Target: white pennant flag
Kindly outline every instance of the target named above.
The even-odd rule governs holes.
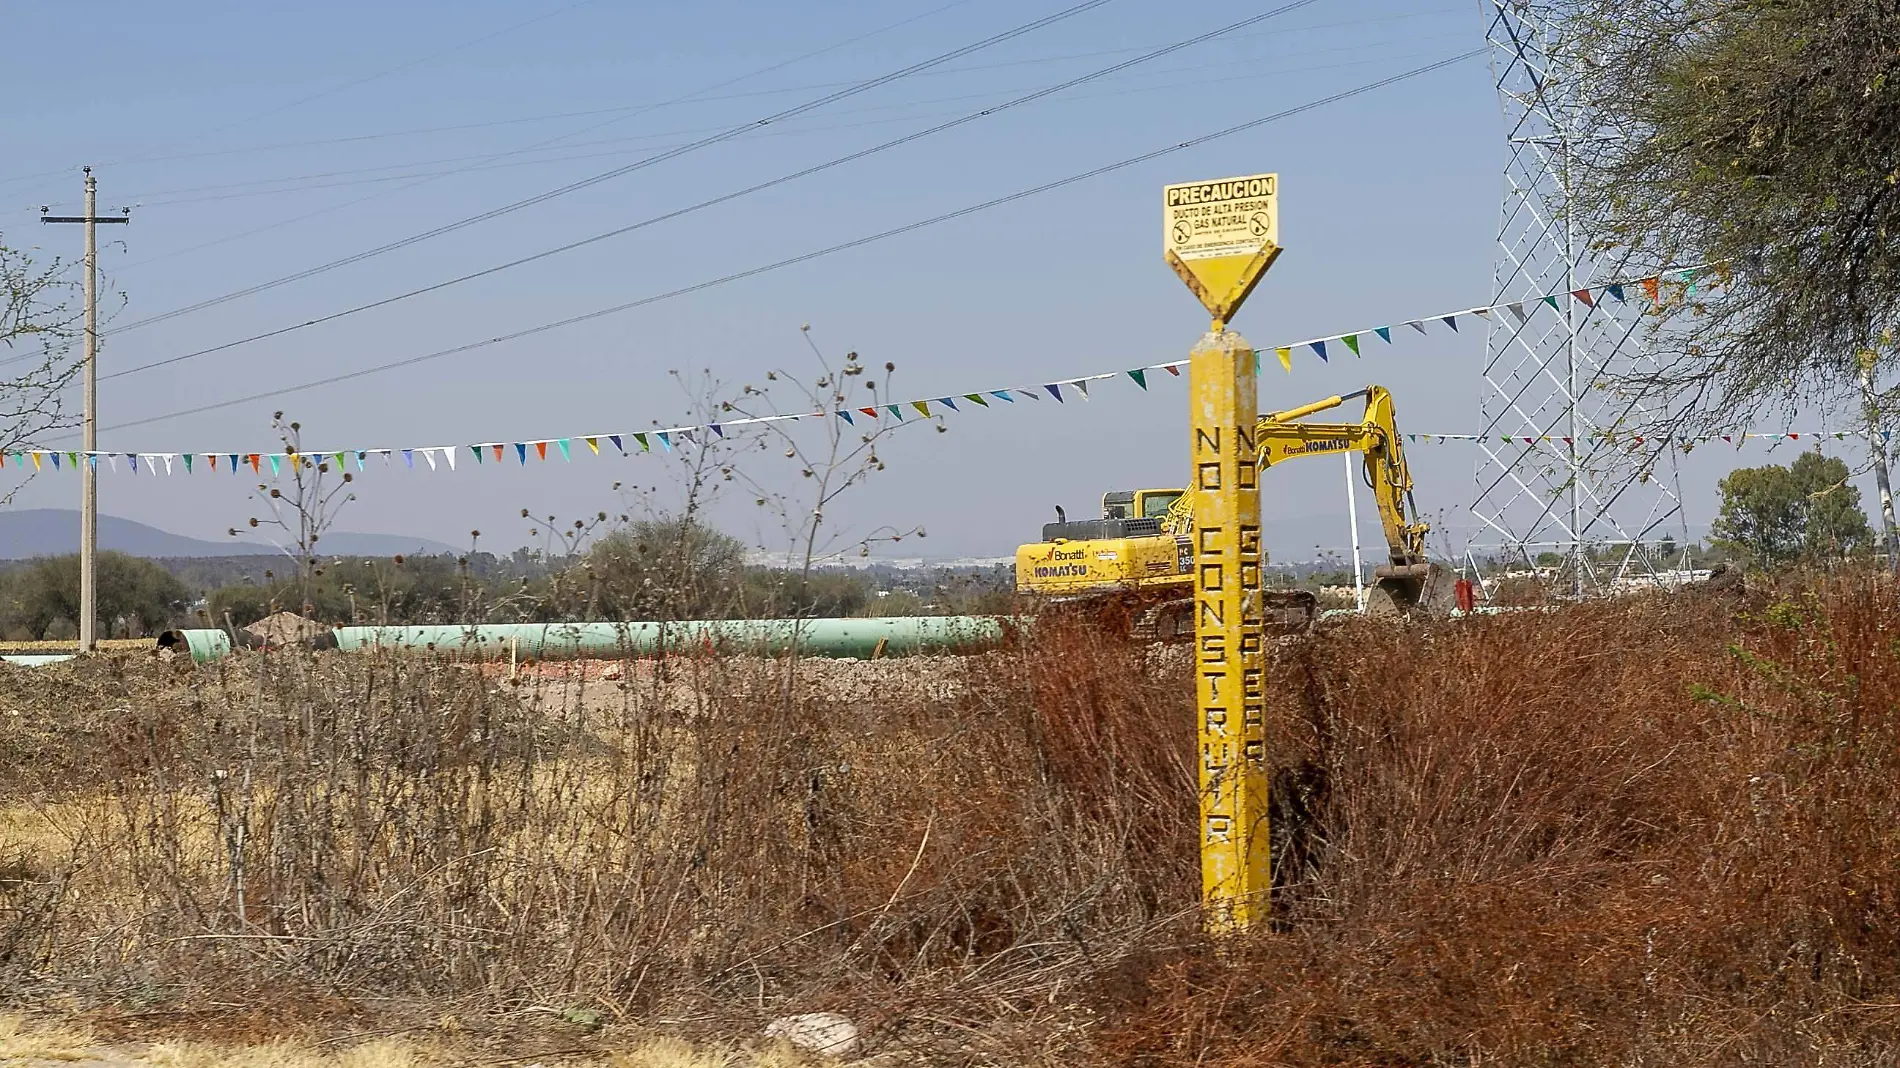
[[[435,450],[431,448],[426,448],[419,451],[421,451],[431,470],[436,470],[436,465]]]
[[[444,455],[451,471],[455,471],[455,447],[451,446],[443,449]]]

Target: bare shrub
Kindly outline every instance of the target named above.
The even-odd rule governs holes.
[[[106,789],[75,842],[86,863],[44,866],[10,952],[70,986],[171,997],[266,990],[348,998],[449,998],[494,1009],[581,1007],[614,1018],[755,1030],[779,1011],[844,1010],[879,1044],[969,1062],[1169,1065],[1893,1063],[1900,993],[1900,683],[1893,647],[1900,602],[1889,584],[1841,575],[1789,585],[1736,617],[1714,598],[1637,598],[1419,627],[1357,622],[1275,651],[1268,716],[1275,757],[1275,924],[1219,948],[1197,936],[1191,650],[1128,647],[1081,621],[1045,626],[1019,647],[969,658],[806,665],[792,690],[774,662],[682,656],[666,672],[629,662],[622,683],[495,685],[480,671],[407,658],[242,656],[185,673],[182,698],[136,702],[107,736]]]

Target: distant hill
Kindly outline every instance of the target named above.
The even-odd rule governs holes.
[[[274,546],[241,539],[218,541],[190,538],[127,519],[102,515],[99,519],[99,548],[149,558],[223,557],[278,553]],[[76,510],[55,509],[0,510],[0,559],[19,559],[78,552],[80,514]],[[421,538],[336,531],[325,535],[320,545],[326,555],[367,556],[392,556],[398,554],[435,554],[455,551],[448,545]]]

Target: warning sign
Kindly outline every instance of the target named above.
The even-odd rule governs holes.
[[[1216,318],[1224,319],[1234,312],[1278,254],[1277,174],[1263,174],[1171,185],[1164,187],[1164,246],[1166,259]]]

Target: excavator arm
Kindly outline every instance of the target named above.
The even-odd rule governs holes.
[[[1357,451],[1363,454],[1362,477],[1374,495],[1389,550],[1391,564],[1397,568],[1425,563],[1428,525],[1417,520],[1412,481],[1398,431],[1391,396],[1383,386],[1372,385],[1354,393],[1332,397],[1283,412],[1269,413],[1255,426],[1259,463],[1263,469],[1290,458]],[[1303,422],[1304,417],[1335,408],[1356,397],[1365,397],[1365,414],[1359,423]]]
[[[1255,445],[1261,469],[1295,458],[1353,452],[1363,453],[1362,477],[1374,495],[1388,548],[1389,562],[1375,571],[1376,586],[1400,610],[1445,597],[1443,575],[1427,560],[1426,545],[1430,525],[1418,520],[1412,483],[1389,391],[1374,384],[1362,390],[1264,416],[1255,426]],[[1193,531],[1192,492],[1177,498],[1162,522],[1163,532],[1185,536]],[[1364,397],[1366,406],[1362,419],[1355,423],[1308,422],[1306,417],[1337,408],[1349,400]]]

